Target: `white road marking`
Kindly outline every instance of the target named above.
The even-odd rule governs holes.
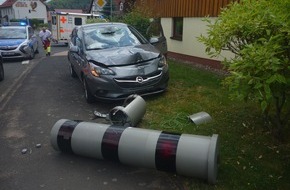
[[[65,51],[60,52],[50,55],[53,56],[66,56],[68,52],[67,50]]]
[[[29,64],[29,60],[24,60],[26,61],[22,61],[23,66],[25,64]]]

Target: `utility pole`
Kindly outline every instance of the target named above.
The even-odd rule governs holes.
[[[112,22],[112,9],[113,11],[112,6],[112,0],[110,0],[110,19]]]

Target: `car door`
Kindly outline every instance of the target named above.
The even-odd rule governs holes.
[[[80,32],[79,30],[76,40],[76,46],[78,47],[79,51],[77,55],[76,54],[78,67],[79,70],[77,72],[81,73],[85,66],[86,61],[85,60],[85,55],[83,47],[83,39],[81,35],[80,36]]]
[[[1,54],[0,56],[0,81],[4,80],[4,73],[3,60]]]
[[[166,56],[167,54],[168,49],[167,48],[167,41],[165,36],[163,30],[161,23],[161,19],[159,18],[154,18],[151,23],[147,30],[147,36],[149,36],[150,40],[149,38],[150,43],[156,47],[158,49]]]
[[[68,58],[71,65],[71,66],[79,78],[80,74],[80,73],[79,70],[80,72],[78,61],[78,52],[72,51],[71,48],[77,47],[76,45],[77,33],[78,29],[76,28],[74,28],[70,36],[69,45],[68,43],[69,49],[68,54]]]
[[[70,60],[77,75],[80,77],[85,63],[85,58],[83,46],[83,41],[82,34],[81,30],[75,30],[72,35],[70,46],[72,46],[76,47],[78,51],[76,52],[70,52]]]
[[[70,39],[68,45],[69,49],[73,46],[75,46],[76,42],[77,32],[77,28],[74,28],[72,31],[71,36],[70,34]],[[74,57],[73,58],[73,53],[70,51],[68,51],[68,59],[71,61],[73,61]]]

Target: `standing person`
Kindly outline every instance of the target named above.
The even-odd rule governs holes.
[[[51,36],[51,32],[47,29],[45,28],[47,27],[43,27],[41,31],[39,32],[39,36],[43,44],[44,49],[46,54],[46,56],[50,56],[51,49],[50,44]]]

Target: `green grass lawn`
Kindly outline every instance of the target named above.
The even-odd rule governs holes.
[[[219,75],[212,72],[200,69],[170,60],[169,62],[170,72],[170,79],[168,91],[161,95],[156,97],[146,98],[147,109],[144,117],[139,127],[165,131],[200,135],[211,136],[214,134],[218,134],[220,138],[220,159],[218,171],[218,180],[216,185],[211,185],[192,178],[187,178],[184,185],[189,189],[259,189],[290,189],[290,141],[286,138],[290,135],[288,127],[285,142],[280,144],[267,129],[263,128],[261,114],[258,105],[252,102],[247,103],[229,99],[229,92],[220,84],[224,76]],[[209,113],[213,119],[211,122],[197,126],[188,118],[188,116],[203,111]]]

